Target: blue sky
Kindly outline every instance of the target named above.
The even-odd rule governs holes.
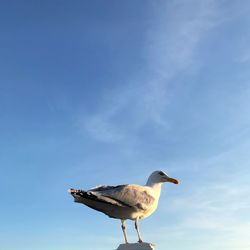
[[[74,204],[66,191],[70,187],[86,189],[101,184],[145,183],[148,176],[154,170],[161,169],[180,180],[180,186],[166,184],[163,188],[159,208],[155,214],[140,223],[143,239],[157,244],[157,249],[201,250],[246,250],[250,248],[249,232],[250,228],[250,190],[249,186],[250,144],[250,56],[249,1],[182,0],[176,1],[18,1],[0,2],[0,23],[1,27],[0,48],[0,108],[1,154],[0,161],[1,177],[0,250],[22,250],[115,249],[123,240],[119,222],[78,204]],[[137,241],[132,222],[128,222],[128,233],[130,241]]]

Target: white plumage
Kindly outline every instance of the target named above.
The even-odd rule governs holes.
[[[93,188],[87,191],[72,189],[68,190],[74,198],[75,202],[81,203],[98,211],[102,212],[112,218],[120,219],[122,223],[122,228],[126,244],[128,242],[126,233],[125,224],[126,219],[134,220],[136,229],[138,234],[139,242],[143,242],[139,231],[138,224],[138,220],[145,218],[152,214],[157,208],[161,190],[161,187],[164,182],[171,182],[178,185],[178,180],[171,178],[161,171],[154,171],[149,177],[147,182],[145,186],[141,186],[133,184],[126,185],[112,186],[101,186]]]

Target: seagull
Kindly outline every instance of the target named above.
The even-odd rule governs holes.
[[[107,215],[112,218],[119,219],[121,220],[121,225],[125,241],[125,243],[128,243],[128,238],[127,238],[125,222],[127,219],[135,221],[135,228],[137,232],[139,243],[143,243],[142,238],[139,230],[138,221],[147,217],[151,215],[157,208],[160,195],[161,191],[161,187],[163,183],[168,182],[178,184],[178,180],[170,177],[162,171],[154,171],[149,177],[146,183],[146,185],[142,186],[133,184],[113,186],[108,186],[104,185],[95,187],[86,191],[82,190],[72,189],[67,190],[74,198],[74,202],[81,203],[93,209],[103,213]]]

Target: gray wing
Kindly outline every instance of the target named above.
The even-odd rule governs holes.
[[[110,186],[106,185],[99,185],[101,186],[97,186],[88,190],[88,192],[101,191],[107,191],[113,189],[113,190],[117,188],[119,188],[127,185]]]
[[[96,196],[101,199],[107,199],[115,203],[123,204],[124,206],[128,206],[134,208],[134,209],[147,210],[151,208],[155,200],[148,188],[146,187],[135,185],[120,185],[118,186],[102,186],[88,190],[88,192]]]

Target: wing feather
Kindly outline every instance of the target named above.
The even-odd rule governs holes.
[[[125,206],[133,207],[135,209],[143,210],[147,210],[151,208],[155,200],[151,191],[150,188],[136,185],[120,185],[118,186],[103,186],[92,189],[87,192],[89,192],[96,196],[100,199],[104,199],[113,200],[113,201],[119,203],[117,204],[122,204]]]

